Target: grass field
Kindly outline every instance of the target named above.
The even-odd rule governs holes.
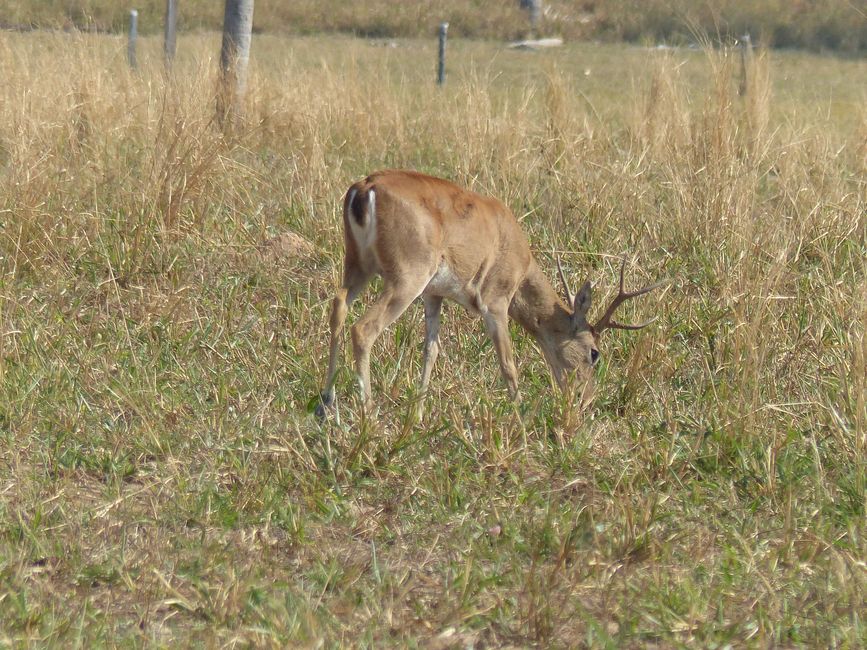
[[[395,46],[344,37],[255,39],[245,123],[226,137],[213,127],[217,34],[184,35],[172,79],[162,73],[159,39],[143,39],[139,72],[126,68],[124,39],[114,36],[1,33],[0,38],[0,554],[0,645],[192,645],[512,647],[859,647],[867,642],[865,488],[867,456],[867,63],[793,53],[756,54],[743,83],[739,54],[581,44],[546,53],[512,52],[488,42],[453,41],[446,88],[434,87],[434,43],[400,39]],[[383,404],[376,421],[359,416],[349,364],[338,381],[341,419],[320,426],[310,412],[324,372],[327,314],[343,258],[339,205],[348,184],[377,167],[419,168],[502,198],[518,215],[549,278],[557,251],[573,279],[593,278],[598,305],[615,289],[618,255],[628,252],[630,283],[670,278],[669,288],[624,310],[623,320],[659,317],[648,330],[607,336],[592,407],[582,412],[553,390],[540,353],[522,331],[513,330],[524,402],[510,404],[481,324],[453,306],[445,307],[441,355],[422,424],[411,417],[422,339],[421,309],[415,306],[381,338],[374,351],[374,390]]]
[[[557,35],[572,41],[591,40],[683,44],[695,42],[697,33],[706,33],[730,43],[747,32],[767,46],[839,52],[854,55],[867,53],[867,4],[862,0],[816,0],[793,2],[789,0],[717,0],[713,3],[690,0],[545,0],[537,31],[543,35]],[[530,29],[528,11],[521,9],[518,0],[495,2],[488,0],[353,0],[255,0],[254,31],[271,34],[319,34],[336,32],[375,37],[431,37],[442,20],[451,22],[451,35],[467,38],[496,39],[525,38]],[[71,28],[122,33],[128,25],[128,11],[134,7],[139,11],[139,29],[144,33],[162,33],[166,0],[134,0],[126,4],[109,0],[5,0],[0,3],[0,28]],[[181,31],[222,29],[224,3],[211,0],[185,0],[179,5],[178,24]]]

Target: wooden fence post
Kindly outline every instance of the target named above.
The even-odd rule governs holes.
[[[131,68],[136,69],[137,67],[136,49],[137,35],[137,27],[138,11],[134,9],[129,11],[130,19],[128,45],[128,61]]]
[[[443,85],[445,82],[445,56],[447,33],[449,22],[441,22],[439,29],[438,67],[437,82],[438,85]]]
[[[217,116],[220,124],[225,127],[227,118],[232,120],[240,114],[241,104],[246,86],[246,70],[249,59],[253,18],[254,0],[225,0],[224,25],[220,61],[221,75],[217,106]]]
[[[176,53],[176,35],[177,13],[177,0],[166,0],[165,26],[164,43],[164,51],[166,67],[170,68]]]

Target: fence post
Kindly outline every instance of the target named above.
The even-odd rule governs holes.
[[[529,5],[529,14],[531,31],[534,37],[536,36],[540,17],[542,8],[542,0],[530,0]]]
[[[220,125],[225,127],[227,118],[234,119],[240,113],[241,103],[246,87],[246,70],[249,59],[253,18],[254,0],[225,0],[224,24],[220,60],[220,89],[217,100],[217,115]]]
[[[743,96],[748,93],[748,69],[751,63],[752,57],[752,50],[751,37],[749,33],[745,33],[741,39],[741,70],[742,74],[741,81],[739,88],[739,95]]]
[[[129,11],[130,18],[128,48],[128,61],[131,68],[136,69],[137,67],[136,49],[137,33],[137,28],[138,10],[133,9]]]
[[[165,26],[164,47],[165,63],[167,67],[171,67],[176,51],[176,34],[177,12],[177,0],[166,0]]]
[[[535,38],[542,11],[542,4],[543,0],[520,0],[519,2],[520,8],[528,10],[530,26],[530,38]]]
[[[439,29],[438,67],[437,82],[438,85],[443,85],[445,82],[445,54],[447,34],[449,22],[441,22]]]

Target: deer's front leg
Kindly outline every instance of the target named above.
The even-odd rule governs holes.
[[[420,392],[417,413],[418,419],[422,419],[424,412],[424,404],[433,367],[437,359],[440,347],[438,336],[440,324],[440,316],[443,299],[438,296],[424,296],[425,336],[422,373],[420,384]]]
[[[507,309],[496,308],[482,312],[487,332],[492,341],[499,360],[501,372],[506,382],[511,398],[516,401],[520,400],[516,367],[514,361],[511,339],[509,334]]]

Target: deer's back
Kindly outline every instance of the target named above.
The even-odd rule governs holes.
[[[347,238],[347,248],[355,244],[362,259],[370,260],[371,269],[385,277],[411,273],[425,274],[433,280],[430,291],[437,292],[439,278],[447,278],[442,294],[466,304],[460,296],[452,295],[454,287],[469,284],[485,293],[490,289],[512,294],[530,265],[531,254],[525,235],[510,210],[501,201],[462,188],[446,180],[411,171],[387,170],[374,173],[352,185],[347,193],[345,214],[347,229],[355,235]],[[371,191],[374,195],[374,216],[367,214]],[[369,229],[362,233],[362,223]]]

